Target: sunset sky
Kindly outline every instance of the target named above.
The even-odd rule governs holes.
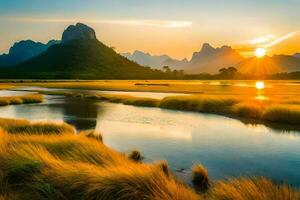
[[[31,39],[37,41],[46,42],[51,39],[60,39],[62,33],[67,25],[80,21],[93,27],[96,31],[98,39],[110,46],[115,47],[118,52],[131,52],[137,49],[157,55],[166,54],[181,59],[185,57],[190,58],[193,52],[199,50],[204,42],[208,42],[214,46],[230,45],[237,49],[246,56],[251,56],[255,48],[262,47],[267,48],[268,55],[277,54],[292,54],[300,51],[300,0],[184,0],[68,0],[0,0],[0,53],[6,53],[11,45],[16,41],[24,39]]]

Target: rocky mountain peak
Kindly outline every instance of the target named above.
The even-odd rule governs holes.
[[[86,25],[81,23],[77,23],[76,25],[71,25],[63,32],[62,39],[62,43],[66,43],[77,39],[92,40],[96,39],[96,35],[94,29]]]
[[[205,43],[202,45],[201,52],[212,52],[216,49],[214,48],[209,44],[209,43]]]

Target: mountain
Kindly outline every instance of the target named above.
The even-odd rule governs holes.
[[[6,54],[0,55],[0,66],[12,66],[23,62],[40,54],[45,51],[51,46],[55,44],[59,43],[59,41],[53,40],[49,41],[46,45],[40,42],[36,42],[31,40],[22,40],[22,41],[14,43],[14,44],[10,49],[8,54]]]
[[[300,58],[300,53],[296,53],[292,56],[299,58]]]
[[[270,74],[286,72],[291,72],[300,71],[300,58],[294,56],[286,55],[275,55],[271,57],[270,56],[266,56],[262,58],[257,58],[255,57],[246,59],[242,62],[235,66],[238,70],[239,72],[258,75],[261,74]]]
[[[219,48],[215,48],[210,45],[211,44],[205,43],[204,43],[200,51],[193,54],[192,58],[188,64],[186,65],[184,70],[188,73],[216,73],[220,70],[218,69],[234,66],[240,62],[244,59],[237,51],[228,46],[223,46]]]
[[[96,34],[94,30],[86,25],[81,23],[77,23],[76,25],[71,25],[63,32],[62,39],[62,43],[67,43],[73,40],[96,40]]]
[[[174,59],[167,55],[154,56],[148,53],[145,53],[137,50],[132,53],[124,53],[120,55],[122,55],[130,60],[135,62],[139,64],[144,66],[148,66],[159,69],[162,69],[162,67],[167,65],[173,69],[176,69],[181,68],[186,64],[187,60],[185,59],[181,61],[179,60]]]
[[[86,25],[79,23],[75,25],[71,25],[63,32],[61,44],[56,44],[50,47],[44,52],[14,67],[3,69],[0,74],[1,78],[37,78],[60,79],[139,79],[158,78],[164,75],[161,71],[151,69],[147,67],[143,67],[125,58],[117,53],[111,48],[108,47],[101,42],[97,40],[96,35],[94,30]]]

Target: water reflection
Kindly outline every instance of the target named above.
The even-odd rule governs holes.
[[[75,126],[80,130],[85,129],[94,129],[96,126],[97,119],[99,106],[98,106],[96,102],[89,101],[84,99],[78,98],[75,99],[73,98],[66,97],[62,103],[60,104],[62,112],[63,112],[63,120],[66,122]],[[53,105],[56,106],[58,105]]]

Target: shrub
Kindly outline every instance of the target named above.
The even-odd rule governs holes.
[[[192,166],[192,181],[196,189],[203,190],[207,190],[209,185],[208,171],[203,165],[199,164]]]

